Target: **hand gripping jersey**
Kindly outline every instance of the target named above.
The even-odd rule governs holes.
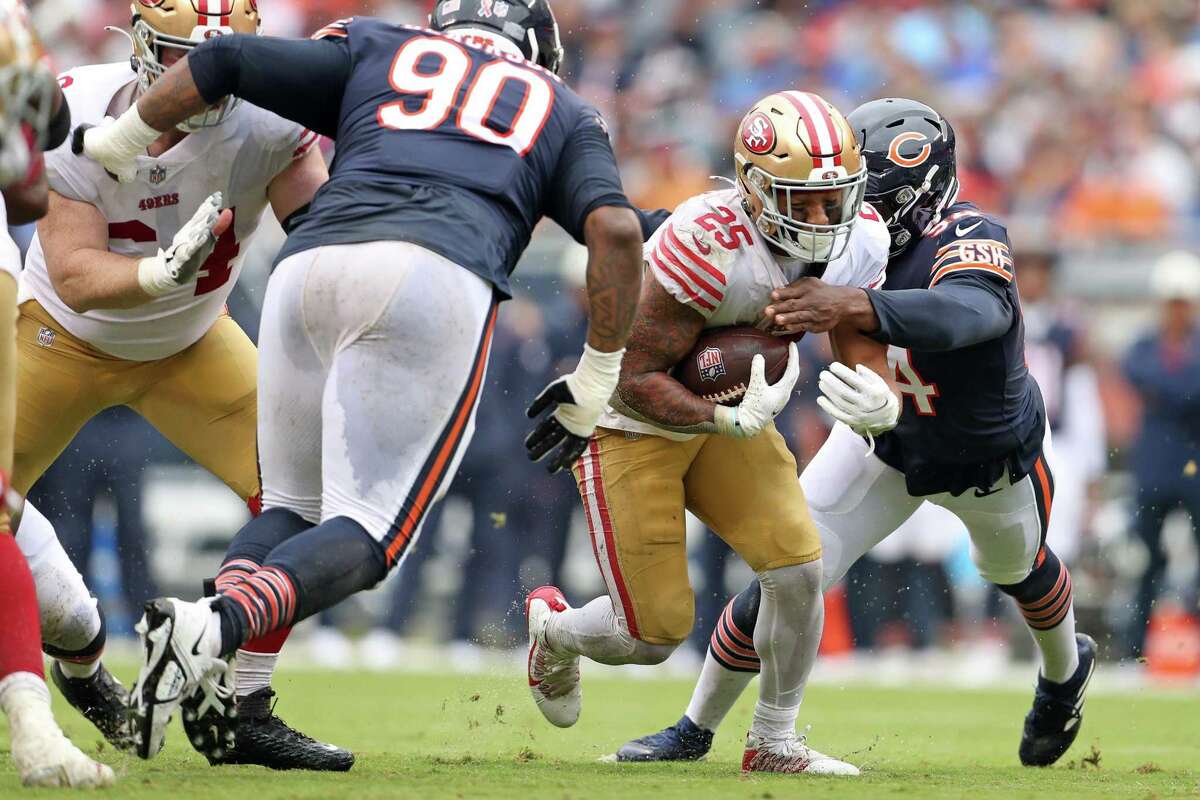
[[[179,228],[189,219],[203,200],[217,190],[224,193],[225,205],[234,211],[234,222],[200,270],[197,281],[132,309],[99,309],[77,314],[60,299],[51,283],[39,238],[33,238],[21,287],[21,299],[35,298],[69,333],[118,358],[140,361],[158,360],[180,352],[199,340],[222,312],[267,200],[267,187],[274,177],[314,145],[317,136],[264,110],[242,102],[221,125],[194,132],[159,157],[139,156],[137,180],[121,185],[93,161],[72,155],[68,142],[45,156],[50,189],[68,198],[96,206],[108,222],[108,250],[138,259],[168,247]],[[76,123],[101,123],[115,94],[137,79],[127,62],[79,67],[59,78]]]
[[[944,282],[963,281],[985,287],[1014,310],[1012,325],[1003,336],[960,349],[933,352],[911,351],[892,345],[888,354],[905,401],[898,427],[876,439],[877,453],[884,462],[905,473],[911,495],[920,496],[943,491],[960,492],[971,486],[991,486],[1000,476],[992,473],[1003,463],[1015,481],[1029,473],[1041,450],[1046,418],[1041,395],[1025,364],[1024,331],[1007,231],[1003,225],[968,202],[951,205],[938,225],[906,252],[890,261],[884,290],[930,289]]]
[[[319,246],[384,240],[409,242],[433,251],[483,277],[507,295],[509,276],[542,216],[549,216],[582,243],[584,221],[593,209],[606,205],[627,206],[605,124],[598,112],[551,73],[531,63],[457,41],[430,30],[355,17],[323,28],[310,44],[314,57],[329,59],[320,84],[302,102],[319,107],[291,109],[285,96],[266,105],[337,140],[330,180],[318,192],[309,211],[289,237],[277,260]],[[252,48],[270,47],[272,43],[250,37],[220,37],[208,47],[243,47],[243,64],[255,63]],[[280,42],[280,56],[285,59],[293,52]],[[277,61],[260,70],[289,68]]]
[[[770,293],[808,274],[811,266],[798,260],[777,259],[746,213],[736,187],[700,194],[682,203],[644,246],[644,256],[648,273],[676,299],[706,317],[705,328],[764,325],[763,310],[770,302]],[[870,205],[864,205],[843,255],[828,264],[821,278],[829,284],[878,289],[885,281],[890,238],[885,225]],[[599,422],[599,426],[686,440],[692,435],[672,432],[626,417],[609,408]]]

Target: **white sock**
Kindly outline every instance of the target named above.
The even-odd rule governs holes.
[[[211,616],[209,626],[214,635],[203,637],[209,649],[209,654],[213,657],[220,657],[222,651],[221,620],[219,612],[214,609],[211,612]]]
[[[612,665],[629,663],[628,658],[633,651],[633,641],[620,623],[609,597],[601,596],[581,607],[554,614],[546,628],[546,640],[552,649],[584,656],[598,662]]]
[[[20,695],[31,694],[42,699],[48,708],[50,704],[50,692],[43,678],[30,672],[16,672],[6,675],[0,682],[0,707],[6,715],[11,716],[13,709],[13,702]]]
[[[258,690],[269,687],[272,675],[279,657],[279,653],[260,653],[239,649],[237,653],[235,671],[235,693],[237,697],[244,697]]]
[[[745,689],[755,677],[754,673],[729,670],[722,666],[711,654],[707,652],[702,670],[685,715],[698,726],[711,732],[715,732]]]
[[[1075,673],[1079,665],[1074,613],[1071,606],[1060,624],[1049,630],[1029,629],[1042,655],[1042,664],[1041,673],[1047,680],[1057,683],[1064,683]]]
[[[79,663],[63,660],[58,661],[59,666],[62,671],[68,678],[75,679],[83,679],[88,678],[97,673],[100,667],[100,659],[99,658],[87,663]]]
[[[754,645],[761,661],[759,696],[751,729],[752,734],[771,738],[792,734],[806,683],[815,662],[822,631],[824,610],[821,592],[821,564],[820,560],[806,564],[784,567],[759,573],[761,600],[754,633]]]

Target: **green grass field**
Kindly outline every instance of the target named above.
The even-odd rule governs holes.
[[[1016,762],[1017,733],[1030,696],[1025,693],[810,687],[802,716],[818,749],[847,758],[865,768],[859,780],[789,776],[740,777],[741,738],[752,706],[746,697],[720,735],[707,762],[682,765],[614,765],[597,760],[632,735],[646,733],[676,719],[691,689],[685,681],[585,680],[585,713],[576,727],[562,732],[544,722],[528,698],[518,669],[512,675],[435,677],[430,675],[286,672],[277,679],[281,715],[303,729],[355,750],[360,760],[350,774],[277,773],[254,767],[211,768],[187,746],[175,721],[165,753],[150,763],[100,748],[96,732],[60,702],[56,710],[70,735],[115,768],[121,782],[106,795],[125,798],[382,798],[386,797],[609,798],[870,798],[891,797],[930,798],[1200,798],[1200,701],[1195,694],[1098,694],[1090,700],[1081,737],[1059,766],[1044,770],[1024,770]],[[22,789],[6,754],[0,765],[0,797],[16,797]]]

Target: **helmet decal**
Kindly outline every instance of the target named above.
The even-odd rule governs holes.
[[[932,150],[930,142],[923,134],[913,131],[908,131],[899,134],[893,138],[890,144],[887,156],[888,160],[902,167],[913,167],[918,166],[927,160]],[[910,157],[902,156],[899,151],[900,146],[909,141],[921,141],[926,142],[916,155]]]
[[[757,155],[769,153],[774,149],[777,141],[777,135],[773,124],[767,115],[761,112],[754,112],[745,118],[742,125],[741,135],[742,141],[747,150]]]

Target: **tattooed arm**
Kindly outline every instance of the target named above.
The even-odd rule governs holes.
[[[584,236],[589,252],[587,268],[587,289],[589,300],[589,325],[587,344],[600,352],[613,352],[625,347],[637,306],[638,291],[641,280],[642,228],[637,216],[631,209],[617,206],[602,206],[589,213],[584,225]]]
[[[617,392],[612,401],[613,407],[619,412],[665,429],[683,433],[707,433],[716,431],[714,420],[716,405],[694,394],[670,375],[669,371],[691,351],[704,328],[705,320],[699,313],[675,300],[656,280],[648,279],[643,282],[641,299],[630,335]]]

